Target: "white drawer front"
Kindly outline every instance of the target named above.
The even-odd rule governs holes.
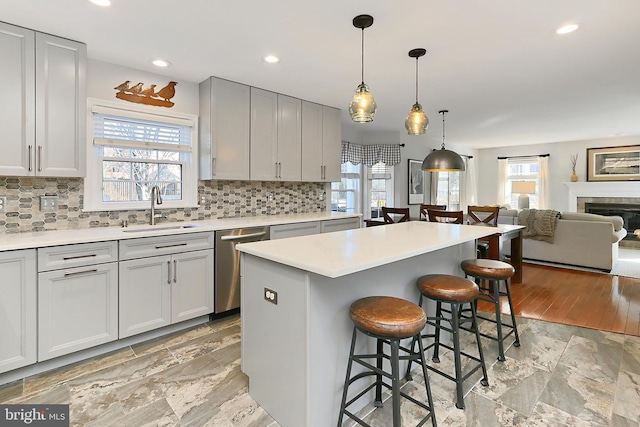
[[[38,271],[40,272],[56,270],[60,269],[113,262],[118,260],[117,245],[116,241],[101,242],[77,244],[60,246],[48,247],[38,249]]]
[[[205,233],[192,233],[177,235],[150,237],[123,240],[119,241],[119,252],[121,261],[126,260],[141,258],[192,251],[204,249],[210,249],[214,247],[214,232],[207,232]]]

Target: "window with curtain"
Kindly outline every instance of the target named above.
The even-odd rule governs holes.
[[[431,172],[431,192],[430,199],[432,204],[446,205],[448,210],[466,210],[467,205],[472,205],[476,203],[476,196],[475,169],[472,157],[462,156],[466,170],[463,172]]]
[[[523,157],[521,158],[507,158],[505,184],[505,203],[509,204],[513,208],[518,207],[518,199],[520,193],[513,192],[514,182],[531,182],[535,183],[535,188],[534,192],[528,194],[529,200],[529,207],[539,209],[539,176],[538,157]]]
[[[361,198],[362,165],[355,165],[349,162],[341,164],[341,182],[332,182],[331,187],[331,199],[332,203],[331,208],[332,211],[352,213],[357,213],[361,212],[360,202]]]
[[[155,115],[133,110],[125,110],[108,107],[93,105],[91,109],[92,135],[91,139],[93,147],[89,150],[89,172],[85,181],[85,186],[88,190],[85,200],[85,209],[92,210],[146,209],[149,204],[151,188],[157,185],[164,200],[163,207],[184,207],[196,205],[197,178],[193,160],[196,132],[194,118]]]
[[[367,204],[370,208],[368,213],[370,216],[365,213],[365,218],[378,218],[382,217],[381,208],[386,206],[390,207],[394,206],[393,196],[394,192],[394,168],[382,162],[379,162],[372,166],[367,167],[367,178],[366,182],[367,190]]]

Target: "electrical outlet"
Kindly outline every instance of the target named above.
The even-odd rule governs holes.
[[[58,206],[58,196],[40,196],[40,211],[53,211],[57,210]]]
[[[6,210],[7,199],[5,196],[1,196],[3,197],[0,197],[0,212],[5,212]]]
[[[264,299],[276,305],[278,300],[278,295],[276,291],[271,290],[267,288],[264,288]]]

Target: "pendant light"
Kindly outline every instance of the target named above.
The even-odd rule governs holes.
[[[439,113],[442,114],[443,126],[442,146],[440,150],[433,150],[424,160],[422,166],[422,171],[435,172],[465,171],[465,164],[461,156],[453,151],[445,149],[445,113],[448,113],[448,110],[440,110]]]
[[[353,122],[364,123],[373,121],[377,108],[376,103],[368,87],[364,82],[364,29],[370,27],[373,23],[373,17],[369,15],[358,15],[353,20],[354,27],[362,29],[361,63],[362,83],[356,87],[356,91],[349,106],[349,112]]]
[[[405,127],[409,135],[420,135],[425,133],[429,124],[429,120],[418,101],[418,59],[426,54],[426,50],[422,48],[416,48],[418,49],[413,49],[408,53],[409,57],[416,59],[416,101],[405,121]]]

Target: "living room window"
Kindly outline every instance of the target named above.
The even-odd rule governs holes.
[[[499,203],[505,203],[511,205],[511,207],[520,209],[526,207],[526,203],[519,203],[519,199],[524,200],[528,199],[528,207],[535,209],[547,209],[548,201],[548,160],[549,154],[534,156],[523,156],[507,158],[498,158],[499,180]]]
[[[92,132],[90,140],[92,145],[88,151],[88,173],[85,182],[85,210],[111,210],[148,209],[151,187],[158,186],[164,201],[163,207],[167,208],[188,207],[196,205],[197,178],[193,160],[196,147],[196,118],[192,116],[174,116],[160,115],[137,110],[126,110],[96,103],[91,106],[91,116]]]

